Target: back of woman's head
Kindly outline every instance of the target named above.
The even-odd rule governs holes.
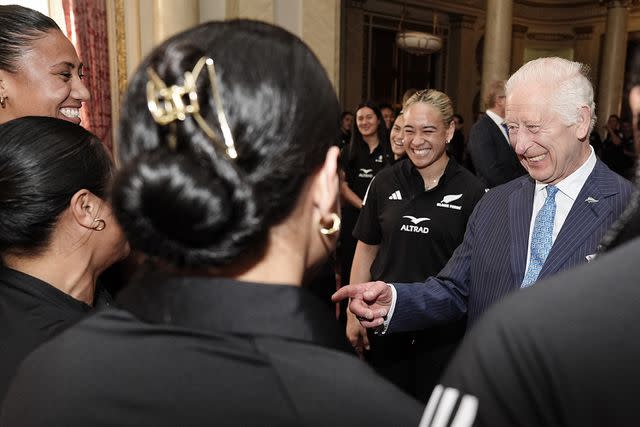
[[[298,38],[282,29],[259,22],[241,20],[206,23],[175,36],[156,48],[145,60],[131,81],[124,101],[119,133],[119,152],[123,167],[116,179],[113,190],[114,211],[133,248],[180,266],[219,266],[228,264],[262,247],[269,228],[290,215],[309,176],[321,166],[338,130],[339,104],[329,79],[316,57]],[[187,113],[185,118],[163,125],[156,123],[148,108],[147,89],[155,99],[153,75],[168,87],[185,85],[185,72],[190,72],[202,58],[212,58],[216,75],[214,79],[220,98],[220,109],[216,103],[208,66],[196,76],[196,93],[200,106],[200,115]],[[234,159],[225,151],[223,125],[217,121],[221,111],[226,116],[237,155]],[[175,103],[161,101],[163,108]]]
[[[66,121],[45,117],[25,117],[0,124],[0,253],[35,255],[49,244],[52,232],[60,216],[69,206],[72,197],[79,189],[86,189],[104,199],[112,171],[112,164],[109,155],[98,139],[84,128]]]
[[[0,69],[11,72],[16,72],[16,60],[27,51],[33,40],[44,36],[46,32],[53,30],[61,31],[57,24],[50,18],[37,11],[24,7],[16,5],[0,5]]]

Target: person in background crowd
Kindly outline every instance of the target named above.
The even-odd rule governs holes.
[[[463,238],[468,218],[477,202],[484,194],[484,188],[479,180],[447,155],[446,146],[454,133],[453,106],[446,94],[435,90],[426,90],[415,93],[404,106],[405,147],[408,158],[380,172],[371,182],[354,234],[358,241],[351,273],[350,283],[363,283],[371,280],[417,282],[440,271]],[[377,371],[414,396],[426,402],[454,348],[464,332],[464,321],[448,326],[378,337],[367,333],[352,313],[348,312],[347,337],[359,353],[364,353]]]
[[[623,131],[619,117],[616,115],[611,115],[608,119],[606,127],[607,131],[606,137],[602,143],[602,160],[615,172],[625,177],[630,176],[630,171],[633,167],[635,158],[635,153],[633,149],[632,139],[629,134],[628,129],[626,137]]]
[[[390,144],[381,113],[376,105],[367,101],[358,106],[356,110],[356,123],[350,144],[347,149],[343,149],[341,155],[341,168],[344,175],[341,185],[342,209],[342,230],[338,252],[338,259],[340,266],[341,285],[345,285],[349,281],[352,261],[356,246],[356,241],[352,235],[362,204],[362,200],[373,177],[383,168],[392,163]],[[343,312],[341,318],[345,320]]]
[[[105,148],[96,137],[81,127],[61,120],[47,117],[23,117],[0,125],[0,339],[0,402],[20,361],[38,345],[81,319],[94,307],[108,305],[111,298],[96,285],[97,276],[109,266],[128,254],[128,245],[108,203],[108,187],[112,174],[111,159]]]
[[[417,92],[418,92],[418,89],[414,88],[409,88],[404,92],[402,100],[402,105],[404,106],[405,103]]]
[[[390,131],[393,123],[396,117],[395,112],[393,108],[389,103],[383,103],[378,105],[381,112],[386,129]]]
[[[350,142],[351,138],[351,130],[353,126],[353,114],[348,111],[343,111],[340,116],[340,131],[338,139],[338,146],[341,150]]]
[[[485,184],[486,188],[492,188],[510,181],[525,174],[525,170],[520,164],[517,156],[510,144],[505,118],[505,111],[506,99],[504,81],[495,81],[487,86],[485,98],[486,112],[471,128],[468,145],[471,159],[476,174]]]
[[[351,297],[350,310],[361,319],[361,325],[368,328],[381,328],[381,334],[418,330],[437,325],[447,324],[467,316],[467,330],[480,318],[487,308],[508,294],[533,285],[538,280],[587,262],[594,257],[603,236],[627,205],[633,185],[609,169],[596,158],[587,140],[595,122],[593,90],[582,64],[559,58],[540,58],[524,65],[508,80],[506,112],[511,141],[522,164],[530,174],[488,191],[478,204],[469,220],[463,241],[444,268],[436,275],[421,283],[389,284],[380,281],[350,285],[339,290],[332,298],[336,301]]]
[[[447,153],[449,157],[453,157],[459,165],[464,165],[465,143],[465,139],[463,131],[464,125],[464,119],[458,114],[453,114],[453,120],[455,124],[455,128],[454,133],[447,147]]]
[[[406,157],[406,152],[403,139],[404,137],[404,133],[403,129],[404,123],[403,112],[400,112],[396,118],[391,129],[390,136],[390,140],[391,150],[393,154],[393,158],[394,162]]]
[[[89,93],[82,80],[84,76],[84,68],[73,46],[53,20],[37,11],[17,5],[0,5],[0,123],[24,116],[47,116],[69,121],[76,124],[80,123],[80,109],[85,101],[89,101]]]
[[[354,356],[345,352],[346,340],[320,302],[300,287],[309,268],[322,263],[334,247],[340,227],[339,208],[338,148],[334,144],[340,108],[333,86],[319,61],[300,39],[280,28],[256,21],[239,20],[206,23],[172,37],[150,53],[128,84],[119,131],[121,165],[112,189],[114,212],[134,248],[147,256],[148,266],[118,298],[122,309],[102,310],[40,347],[22,364],[0,413],[1,426],[156,426],[251,425],[288,426],[419,425],[421,405],[378,376]],[[199,101],[187,108],[172,96],[177,92],[187,93],[186,99]],[[254,73],[243,72],[250,65]]]

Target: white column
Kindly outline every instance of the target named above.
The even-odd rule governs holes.
[[[513,0],[487,0],[483,61],[482,80],[482,99],[484,99],[484,94],[486,86],[493,81],[498,80],[506,80],[509,75],[511,60],[512,24]]]
[[[619,114],[622,98],[627,42],[628,1],[609,0],[607,4],[607,16],[606,31],[604,39],[602,66],[598,89],[598,102],[596,108],[598,116],[598,129],[605,125],[610,114]]]

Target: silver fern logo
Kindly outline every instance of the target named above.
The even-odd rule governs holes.
[[[450,195],[445,195],[442,200],[442,201],[436,204],[436,206],[446,208],[457,210],[461,210],[462,206],[451,204],[453,202],[458,200],[463,197],[463,194],[452,194]]]

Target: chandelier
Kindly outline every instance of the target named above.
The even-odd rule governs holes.
[[[418,55],[422,55],[431,54],[438,51],[442,48],[442,38],[437,35],[437,17],[434,11],[433,16],[433,33],[429,33],[420,31],[411,31],[404,29],[403,25],[407,13],[405,4],[396,36],[396,43],[399,48],[411,54]]]

